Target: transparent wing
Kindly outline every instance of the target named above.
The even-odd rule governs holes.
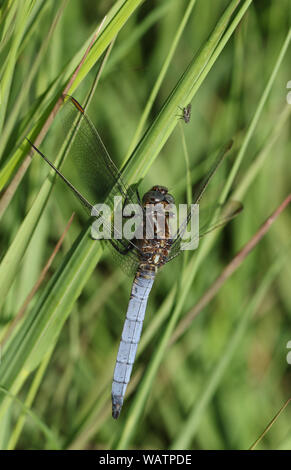
[[[202,180],[194,194],[193,200],[193,204],[198,204],[200,201],[208,185],[218,169],[231,147],[232,147],[233,141],[230,141],[223,147],[210,169]],[[187,214],[185,218],[179,226],[177,231],[173,237],[174,241],[172,247],[172,251],[178,251],[183,236],[192,217],[193,213],[193,209],[194,208],[190,207]]]
[[[110,207],[111,211],[116,210],[121,211],[126,204],[132,203],[137,204],[139,200],[135,184],[128,188],[122,180],[121,174],[113,162],[94,125],[82,107],[75,98],[67,95],[64,100],[60,115],[65,134],[71,141],[68,157],[62,169],[62,173],[70,175],[70,181],[76,181],[78,185],[77,189],[91,202],[95,203],[104,202]],[[129,247],[133,248],[133,242],[123,237],[115,241],[114,246],[119,253],[124,255],[129,253]],[[139,249],[131,250],[131,258],[138,255]],[[114,197],[119,197],[119,205],[114,207]],[[114,229],[111,223],[111,231]]]
[[[114,262],[117,266],[121,267],[124,272],[130,277],[135,276],[140,262],[138,254],[133,247],[133,245],[129,245],[126,250],[126,253],[122,254],[119,250],[119,247],[115,245],[115,240],[105,242],[106,247],[110,250],[112,256],[111,256]]]
[[[186,239],[184,241],[182,236],[178,241],[174,242],[171,248],[169,256],[169,261],[177,256],[184,250],[188,248],[186,244],[191,243],[191,246],[197,246],[200,239],[206,235],[214,230],[223,226],[228,222],[237,216],[242,210],[243,206],[240,202],[236,201],[228,201],[226,204],[219,206],[213,209],[210,215],[210,209],[208,209],[199,213],[199,231],[190,241]],[[209,221],[205,222],[206,218]]]
[[[93,124],[85,113],[81,105],[72,96],[66,96],[65,100],[60,112],[60,117],[65,135],[64,136],[69,141],[69,150],[65,162],[60,172],[44,154],[30,142],[33,147],[63,180],[82,204],[86,211],[91,215],[92,208],[97,203],[105,202],[110,208],[112,212],[115,209],[122,210],[124,206],[129,203],[139,203],[139,198],[136,186],[126,187],[117,168],[111,159],[98,133]],[[138,259],[140,249],[134,245],[133,241],[121,237],[114,241],[114,248],[121,254],[125,255],[129,253],[129,247],[131,247],[131,252],[130,259],[134,258]],[[114,218],[109,218],[103,225],[109,225],[108,229],[112,234],[114,229],[113,224]],[[114,207],[113,196],[119,196],[119,205]]]
[[[72,139],[69,152],[61,172],[71,175],[70,181],[75,181],[77,189],[93,204],[105,201],[111,203],[113,196],[121,196],[123,203],[137,203],[137,194],[131,187],[127,187],[123,181],[119,171],[110,157],[94,125],[80,104],[73,97],[66,95],[59,117],[62,123],[65,135]]]

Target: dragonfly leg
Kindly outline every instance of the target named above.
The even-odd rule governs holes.
[[[134,245],[129,243],[129,244],[122,249],[111,239],[109,240],[114,249],[120,253],[120,254],[125,255],[129,253],[134,247]]]
[[[138,200],[139,203],[142,207],[142,202],[138,189],[136,189],[136,193]]]
[[[172,260],[177,257],[180,253],[180,251],[177,252],[177,253],[172,256],[168,258],[168,262]]]

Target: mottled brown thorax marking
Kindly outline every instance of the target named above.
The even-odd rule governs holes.
[[[159,222],[160,222],[155,211],[151,216],[151,220],[149,221],[152,225],[153,229],[154,237],[153,239],[146,239],[146,222],[144,219],[144,238],[140,242],[140,248],[142,252],[140,268],[143,270],[148,271],[156,272],[158,268],[159,268],[167,262],[172,243],[172,239],[170,238],[169,221],[169,214],[165,211],[165,216],[161,219],[165,226],[160,226]],[[164,207],[168,204],[165,202],[160,202]]]

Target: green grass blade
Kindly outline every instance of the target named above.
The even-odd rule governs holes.
[[[146,372],[137,395],[130,410],[130,414],[116,447],[119,449],[126,448],[128,445],[143,409],[147,397],[152,385],[159,366],[165,353],[168,341],[174,329],[191,286],[199,265],[207,252],[207,246],[209,247],[214,238],[212,234],[207,238],[208,245],[204,242],[199,249],[195,262],[191,261],[185,270],[182,281],[183,289],[172,314],[168,321],[167,326],[158,346],[155,354]],[[229,19],[232,14],[237,2],[232,2],[221,19],[207,43],[205,47],[198,56],[198,63],[192,63],[183,76],[176,88],[178,88],[177,94],[179,97],[179,84],[184,92],[184,96],[190,96],[193,91],[193,82],[198,79],[208,61],[208,57],[216,47],[219,40],[227,26]],[[187,94],[184,86],[184,78],[190,89]],[[194,76],[191,81],[188,75],[190,69]],[[245,2],[244,6],[249,5],[251,2]],[[237,24],[237,19],[233,19],[233,23]],[[188,103],[182,100],[182,106]],[[175,96],[174,92],[171,97]]]
[[[0,118],[0,133],[2,132],[8,101],[10,94],[10,90],[11,86],[19,48],[21,44],[28,20],[32,9],[35,3],[35,0],[31,1],[26,0],[25,2],[21,2],[22,7],[17,9],[17,13],[15,21],[15,33],[12,42],[11,46],[9,49],[9,53],[4,65],[4,72],[0,82],[1,97]]]
[[[172,445],[172,449],[186,449],[190,448],[192,440],[196,433],[204,412],[215,392],[241,341],[249,325],[251,318],[263,300],[270,286],[283,267],[286,260],[286,254],[284,251],[284,255],[275,260],[266,273],[255,293],[249,302],[247,308],[244,306],[239,316],[239,320],[230,335],[230,339],[223,354],[213,370],[203,388],[204,390],[203,395],[195,402],[187,420],[184,424],[184,427],[180,431],[179,435]]]
[[[186,25],[192,11],[195,5],[196,0],[191,0],[186,10],[176,34],[161,70],[148,100],[136,130],[127,154],[125,160],[127,160],[137,144],[149,115],[151,109],[167,72],[174,54],[177,48],[178,44]]]
[[[60,446],[57,441],[56,437],[50,429],[46,425],[33,411],[20,401],[17,397],[0,385],[0,393],[5,395],[10,401],[15,402],[18,404],[23,412],[24,413],[30,416],[33,420],[37,428],[39,428],[47,438],[49,443],[51,447],[55,449],[59,449],[61,447]]]

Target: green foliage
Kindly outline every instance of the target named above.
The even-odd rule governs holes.
[[[1,352],[0,375],[0,449],[70,449],[147,448],[234,449],[249,448],[287,398],[290,388],[290,365],[286,364],[287,342],[291,340],[290,243],[290,210],[286,209],[237,271],[176,341],[171,341],[181,320],[194,306],[231,259],[290,192],[290,133],[288,127],[291,105],[287,103],[290,43],[290,10],[288,0],[278,2],[175,0],[154,1],[128,0],[89,2],[77,0],[59,2],[29,1],[2,2],[0,13],[0,133],[0,187],[3,192],[0,201],[0,297],[1,313],[0,334]],[[141,182],[141,192],[156,183],[168,186],[181,204],[190,198],[191,188],[210,166],[212,156],[231,138],[235,139],[232,153],[219,171],[215,197],[222,202],[229,197],[243,201],[244,211],[224,229],[207,236],[195,254],[191,252],[165,267],[157,279],[149,300],[141,344],[122,413],[117,423],[111,417],[110,393],[114,364],[132,282],[113,264],[110,255],[91,237],[88,222],[67,188],[57,182],[38,155],[26,158],[29,148],[25,136],[35,141],[105,16],[100,33],[68,90],[83,104],[108,45],[115,40],[88,111],[113,158],[128,183]],[[265,449],[286,448],[290,443],[290,409],[286,409],[258,446]],[[61,248],[24,314],[16,321],[20,309],[39,276],[74,210],[77,214]],[[57,118],[49,126],[42,148],[50,160],[60,159],[61,130]],[[178,120],[179,109],[192,102],[192,116],[189,125]],[[211,189],[205,200],[211,204]]]

